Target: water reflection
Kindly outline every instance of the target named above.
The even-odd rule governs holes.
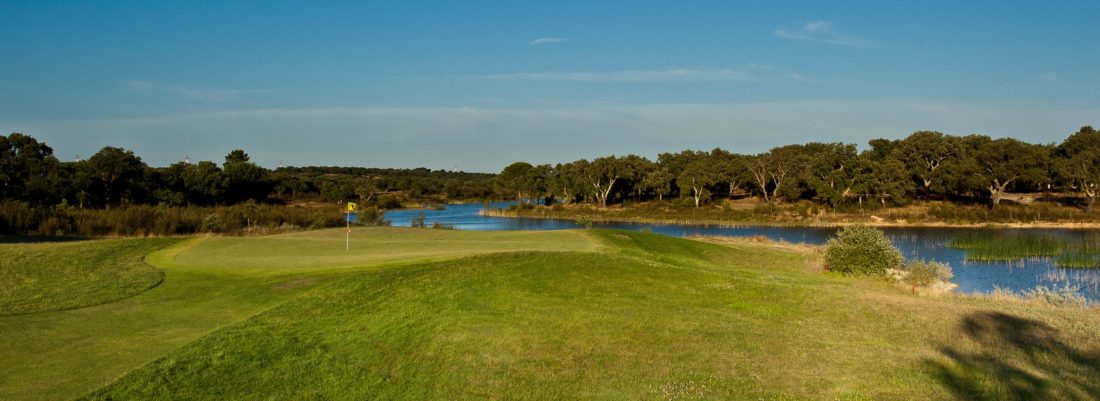
[[[1057,286],[1072,285],[1081,287],[1082,294],[1092,301],[1100,301],[1100,269],[1064,269],[1056,267],[1054,258],[1031,258],[1010,262],[988,262],[966,261],[964,251],[946,247],[956,235],[974,233],[974,229],[948,228],[885,228],[885,232],[906,258],[919,258],[949,263],[954,271],[953,281],[958,284],[961,292],[989,292],[998,287],[1017,291],[1031,289],[1038,285]],[[478,212],[486,206],[482,204],[453,204],[442,210],[402,210],[386,212],[386,217],[395,226],[409,226],[412,219],[423,212],[428,226],[436,222],[464,230],[553,230],[579,228],[583,226],[573,221],[480,216]],[[593,227],[632,230],[646,230],[660,234],[679,237],[696,236],[762,236],[770,239],[795,243],[822,244],[836,232],[835,228],[746,226],[732,227],[704,225],[683,225],[628,223],[593,223]],[[1011,234],[1064,236],[1074,238],[1096,235],[1097,231],[1046,229],[1030,230],[1005,230]],[[508,207],[509,203],[499,202],[487,205],[494,208]]]

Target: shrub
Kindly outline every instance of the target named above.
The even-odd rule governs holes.
[[[855,225],[844,228],[837,232],[836,236],[827,241],[825,249],[825,263],[830,270],[849,274],[884,275],[887,269],[898,268],[902,263],[902,257],[900,253],[886,237],[883,231],[862,225]]]
[[[926,287],[940,281],[946,281],[953,277],[953,272],[949,265],[941,262],[933,261],[916,260],[906,264],[907,275],[905,281],[911,284],[915,287]]]
[[[1087,299],[1079,293],[1081,288],[1067,284],[1061,287],[1057,287],[1037,286],[1030,290],[1024,291],[1022,294],[1024,298],[1034,302],[1042,303],[1050,305],[1059,306],[1083,307],[1087,305]]]

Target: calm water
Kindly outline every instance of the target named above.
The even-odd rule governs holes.
[[[1060,287],[1067,283],[1081,287],[1081,293],[1094,302],[1100,301],[1100,269],[1063,269],[1056,267],[1051,258],[1037,258],[1014,262],[967,262],[963,251],[945,246],[957,235],[974,231],[970,229],[950,228],[885,228],[885,232],[906,258],[920,258],[949,263],[954,271],[953,281],[958,284],[961,292],[990,292],[995,287],[1024,290],[1040,285]],[[437,222],[463,230],[552,230],[582,227],[573,221],[561,220],[487,217],[477,215],[483,204],[450,205],[444,210],[403,210],[386,212],[385,217],[395,226],[409,226],[412,219],[423,211],[427,225]],[[633,230],[646,229],[654,233],[680,237],[699,235],[710,236],[763,236],[771,239],[795,243],[822,244],[837,230],[832,228],[781,227],[751,226],[733,227],[629,223],[595,223],[593,227]],[[1071,237],[1082,237],[1091,233],[1083,230],[1030,230],[1015,230],[1025,235],[1051,235]],[[509,203],[500,202],[489,205],[495,208],[507,207]]]

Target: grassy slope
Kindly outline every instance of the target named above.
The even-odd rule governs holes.
[[[153,240],[128,239],[122,240],[70,242],[66,243],[0,244],[0,306],[0,316],[6,315],[76,308],[109,302],[135,295],[160,283],[163,276],[162,272],[143,263],[142,259],[148,253],[173,243],[177,239],[157,239]]]
[[[164,283],[144,293],[115,302],[76,309],[0,317],[0,400],[53,400],[70,398],[112,382],[122,375],[223,326],[245,319],[294,297],[307,290],[353,272],[382,265],[490,252],[526,250],[595,250],[598,244],[583,234],[574,232],[532,233],[516,236],[500,234],[401,229],[355,229],[352,252],[345,252],[343,229],[258,238],[201,238],[185,241],[148,256],[147,261],[164,271]],[[81,253],[48,252],[42,255],[43,264],[72,264]],[[107,251],[97,264],[115,266],[128,264],[131,253]],[[241,256],[261,256],[278,255],[268,260],[277,270],[257,269]],[[30,252],[39,245],[6,245],[1,256]],[[164,245],[163,240],[143,239],[129,241],[151,250]],[[92,249],[113,247],[113,241],[86,242]],[[66,299],[56,297],[57,304],[41,303],[47,309],[59,309]],[[405,244],[392,244],[394,237],[404,239]],[[254,245],[240,249],[241,241]],[[131,277],[117,276],[118,281],[127,281]],[[204,256],[191,258],[196,251]]]
[[[1095,350],[1100,320],[1095,311],[1000,306],[980,301],[915,298],[873,282],[804,273],[799,255],[751,247],[731,248],[640,233],[597,232],[607,246],[602,253],[518,253],[377,269],[330,281],[298,298],[189,344],[85,397],[91,399],[739,399],[1095,399],[1100,390],[1093,378],[1100,373],[1100,357]]]

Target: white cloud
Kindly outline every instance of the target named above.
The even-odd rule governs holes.
[[[564,38],[550,37],[541,37],[543,38],[538,38],[529,42],[528,45],[534,46],[539,45],[557,43],[563,43],[568,41]]]
[[[756,68],[732,69],[695,69],[671,68],[669,69],[609,71],[599,72],[527,72],[473,76],[473,78],[509,81],[562,81],[585,82],[695,82],[718,81],[750,81],[760,79],[755,72]]]
[[[1038,75],[1038,79],[1043,82],[1056,83],[1061,81],[1057,73],[1053,72],[1047,72]]]
[[[25,132],[49,143],[60,158],[91,154],[106,145],[129,148],[153,165],[167,165],[189,154],[194,160],[220,160],[230,149],[245,149],[257,162],[273,168],[280,160],[290,165],[338,165],[449,168],[494,172],[513,161],[524,160],[536,163],[553,163],[610,154],[634,153],[652,158],[659,152],[720,147],[743,153],[757,153],[778,145],[814,141],[843,141],[863,146],[874,137],[901,138],[916,130],[935,130],[955,134],[983,133],[998,136],[1012,136],[1035,143],[1058,142],[1084,124],[1096,124],[1100,110],[1037,105],[959,103],[934,99],[891,99],[856,101],[837,100],[716,104],[576,104],[534,109],[452,108],[380,108],[364,107],[249,110],[104,120],[72,120],[20,123],[0,121],[0,132]]]
[[[232,102],[242,100],[246,94],[263,93],[269,92],[262,90],[246,90],[206,87],[176,85],[146,80],[129,80],[122,83],[124,88],[133,92],[158,94],[166,94],[175,97],[198,102]]]
[[[884,45],[880,42],[835,30],[831,21],[818,20],[804,24],[800,27],[793,29],[780,28],[775,30],[775,35],[782,38],[797,40],[811,41],[836,45],[852,47],[869,48],[880,47]]]

